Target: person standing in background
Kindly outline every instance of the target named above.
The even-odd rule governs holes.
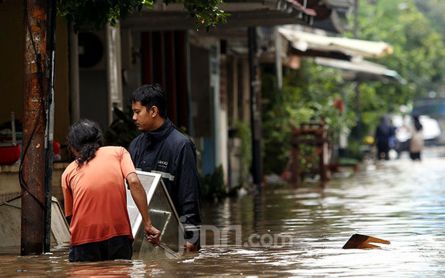
[[[411,160],[416,161],[421,161],[421,153],[424,147],[423,128],[422,124],[420,123],[419,116],[415,115],[414,117],[413,115],[413,125],[412,134],[410,142],[409,151]]]
[[[391,125],[388,118],[385,116],[380,117],[380,122],[376,129],[375,134],[376,143],[377,151],[377,159],[379,160],[383,159],[385,160],[389,160],[390,140],[390,138],[395,136],[395,130]]]

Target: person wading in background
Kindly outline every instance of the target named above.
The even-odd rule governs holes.
[[[413,116],[413,124],[414,126],[412,132],[409,149],[410,156],[411,160],[416,161],[420,161],[421,159],[421,153],[423,149],[424,145],[423,131],[423,127],[421,123],[420,124],[419,116],[414,115],[416,116]]]
[[[386,116],[382,116],[380,119],[380,123],[377,127],[375,132],[375,136],[377,149],[377,159],[379,160],[383,159],[385,160],[389,160],[389,153],[390,147],[389,142],[390,144],[390,138],[395,136],[395,130],[391,125],[388,118]]]

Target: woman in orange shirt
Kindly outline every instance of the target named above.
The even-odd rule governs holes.
[[[159,243],[160,231],[151,225],[145,191],[136,175],[133,163],[128,152],[123,147],[103,147],[102,133],[97,124],[89,120],[80,120],[72,125],[67,138],[69,147],[76,158],[65,170],[62,176],[61,184],[64,196],[65,215],[70,223],[71,240],[69,257],[69,261],[91,261],[121,259],[132,259],[132,244],[133,240],[128,213],[124,180],[126,179],[132,196],[142,216],[146,238],[154,244]]]

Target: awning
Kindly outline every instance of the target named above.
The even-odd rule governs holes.
[[[400,83],[405,83],[405,81],[396,71],[389,69],[383,65],[371,62],[364,60],[357,60],[349,61],[334,59],[320,58],[316,58],[315,62],[320,65],[325,66],[336,68],[345,71],[344,78],[351,80],[385,80],[396,81]]]
[[[392,53],[393,51],[392,47],[388,44],[384,42],[379,42],[346,38],[342,37],[333,37],[306,32],[299,30],[294,26],[284,26],[279,28],[279,32],[291,43],[292,47],[302,52],[312,50],[332,52],[339,52],[351,56],[359,56],[369,58],[377,58]]]
[[[216,25],[216,29],[227,28],[235,28],[253,26],[271,26],[291,24],[298,24],[309,25],[313,22],[316,15],[316,11],[305,7],[295,0],[226,0],[218,6],[223,10],[228,13],[227,22]],[[144,7],[141,12],[133,14],[122,20],[121,21],[121,28],[130,28],[134,30],[175,30],[196,29],[196,20],[189,15],[182,3],[171,3],[167,5],[160,2],[154,4],[152,8],[148,8]]]

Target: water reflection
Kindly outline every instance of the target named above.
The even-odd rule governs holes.
[[[67,272],[67,276],[72,277],[138,277],[152,277],[151,272],[158,268],[156,265],[147,265],[141,261],[111,261],[113,262],[90,263],[73,263],[69,265]],[[157,274],[161,274],[160,268]]]
[[[139,260],[76,264],[68,263],[66,248],[51,254],[32,257],[0,256],[0,276],[36,276],[115,277],[215,276],[256,277],[308,276],[361,277],[377,276],[384,277],[437,277],[445,274],[445,160],[437,157],[428,157],[421,163],[413,163],[408,160],[392,161],[378,164],[350,178],[336,180],[323,190],[319,189],[317,184],[309,184],[301,188],[279,187],[268,187],[259,195],[224,200],[220,203],[203,205],[203,221],[216,226],[221,232],[218,240],[209,230],[203,250],[196,256],[189,256],[176,260],[154,258],[148,262]],[[391,245],[372,250],[340,249],[353,233],[373,235],[391,241]],[[277,244],[274,238],[291,239]]]

